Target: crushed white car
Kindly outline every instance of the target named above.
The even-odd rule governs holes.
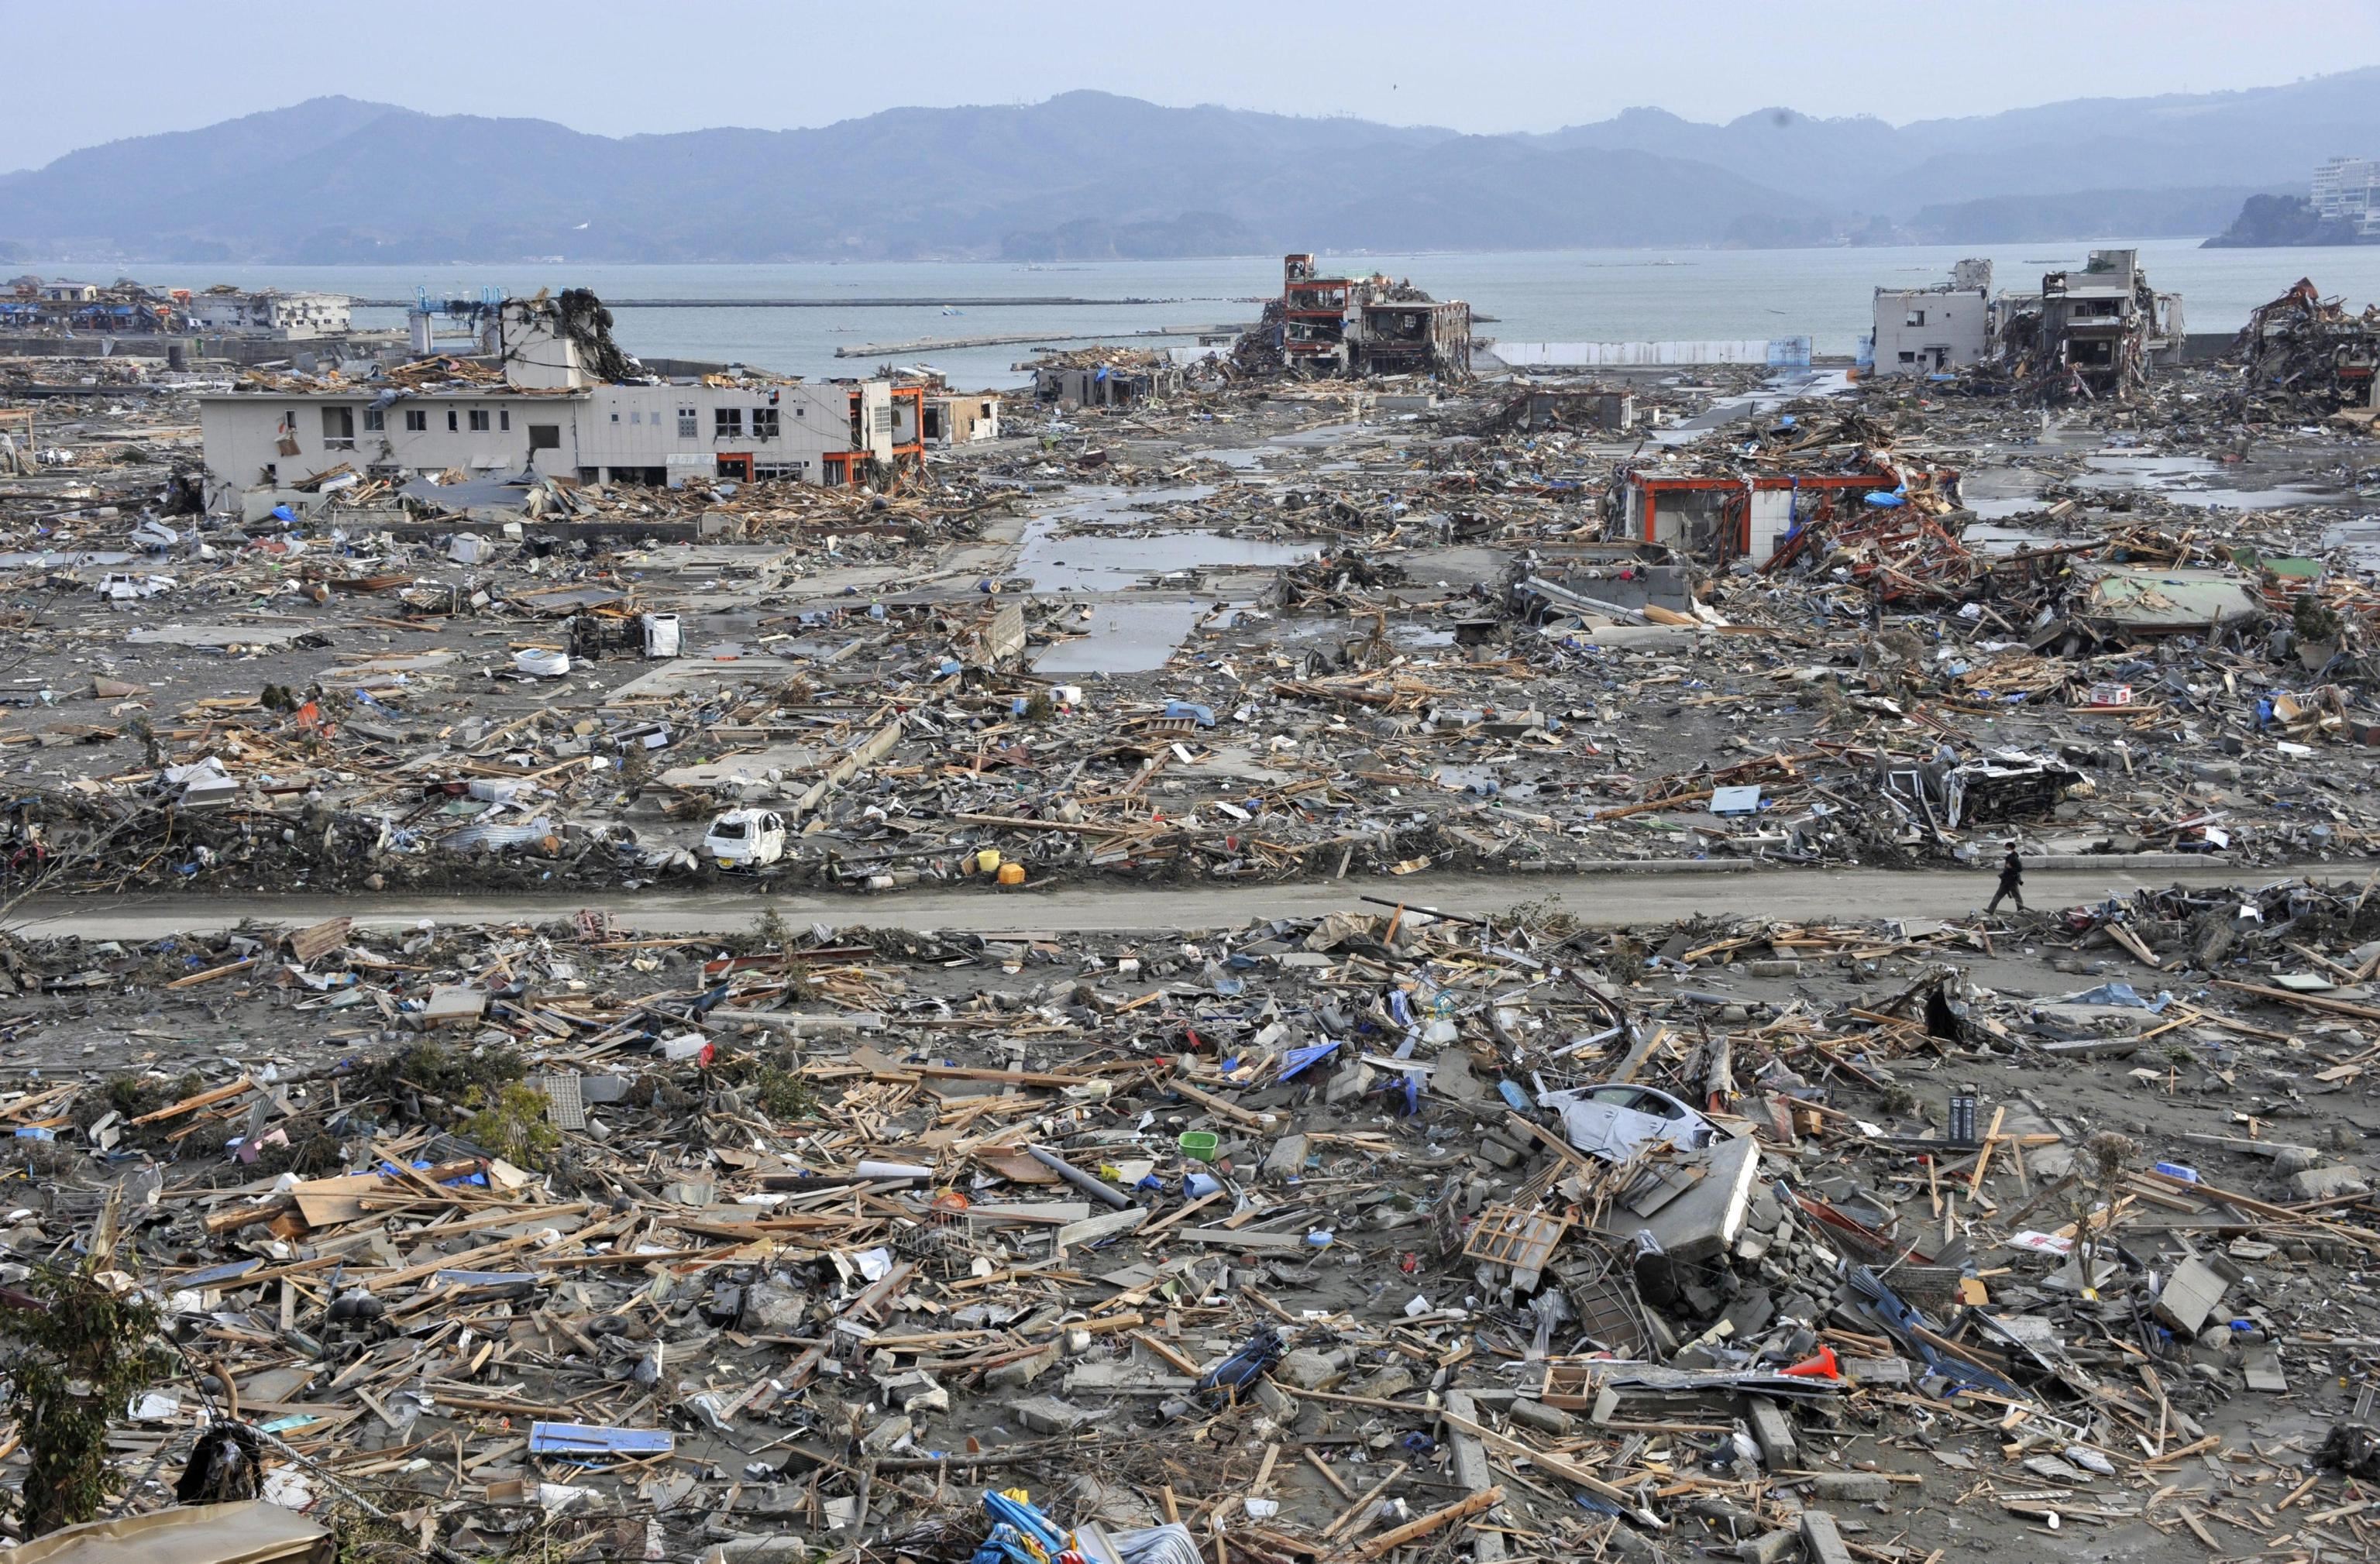
[[[1614,1163],[1625,1162],[1650,1143],[1664,1142],[1683,1152],[1698,1149],[1727,1138],[1726,1131],[1686,1102],[1657,1088],[1611,1082],[1543,1095],[1538,1101],[1560,1114],[1565,1137],[1579,1152]]]
[[[787,828],[783,816],[778,812],[753,808],[738,808],[722,813],[714,819],[704,838],[699,855],[724,868],[753,868],[778,862],[783,856],[787,843]]]

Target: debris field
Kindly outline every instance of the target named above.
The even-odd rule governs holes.
[[[0,363],[1,1120],[15,1133],[0,1271],[0,1380],[19,1399],[84,1300],[158,1354],[56,1383],[141,1387],[104,1412],[104,1470],[60,1478],[37,1424],[0,1431],[1,1534],[80,1560],[146,1528],[177,1557],[706,1559],[886,1564],[1493,1564],[1572,1557],[1910,1564],[2077,1546],[2119,1558],[2314,1560],[2367,1553],[2380,1467],[2370,1076],[2380,1064],[2374,320],[2303,285],[2257,312],[2228,355],[2055,390],[1993,365],[1912,380],[1720,366],[1560,378],[1313,378],[1253,339],[1197,362],[1103,348],[1050,356],[988,438],[835,487],[693,475],[669,486],[455,472],[402,484],[350,467],[261,517],[208,509],[194,399],[201,391],[457,393],[504,372],[475,358],[173,372],[130,361]],[[1940,886],[1937,916],[1775,916],[1763,899],[1853,867]],[[1125,932],[1069,927],[1070,900],[1131,885],[1220,887],[1241,916]],[[1980,911],[2011,861],[2159,887]],[[1659,923],[1629,912],[1631,875],[1714,873],[1706,915]],[[77,927],[131,898],[186,910],[188,933],[119,940]],[[929,887],[1004,909],[1002,931],[938,932],[908,911]],[[638,896],[732,905],[714,934],[639,931]],[[69,1490],[128,1533],[32,1538]],[[1510,879],[1503,910],[1438,911],[1450,875]],[[459,893],[544,909],[532,918],[417,914]],[[1436,355],[1457,308],[1394,297]],[[1267,905],[1293,880],[1344,894],[1325,916]],[[791,894],[848,909],[813,924],[746,910]],[[340,899],[327,921],[278,915],[293,891]]]

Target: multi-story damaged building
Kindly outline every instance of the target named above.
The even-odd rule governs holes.
[[[188,297],[188,315],[193,327],[206,333],[298,341],[346,333],[351,328],[352,301],[347,295],[272,289],[251,291],[218,285]]]
[[[2044,341],[2056,350],[2052,359],[2071,370],[2094,392],[2104,394],[2141,373],[2151,363],[2169,360],[2180,348],[2183,333],[2180,295],[2155,293],[2139,266],[2137,250],[2094,250],[2083,271],[2046,273],[2042,295]]]
[[[1471,314],[1467,302],[1439,301],[1414,285],[1378,274],[1359,278],[1321,275],[1312,253],[1285,256],[1282,292],[1277,305],[1268,307],[1264,329],[1279,331],[1280,368],[1298,374],[1362,376],[1424,374],[1453,379],[1468,375],[1471,362]]]
[[[492,362],[431,358],[357,380],[264,382],[199,397],[209,508],[253,518],[281,503],[310,503],[332,474],[403,481],[456,473],[468,477],[540,476],[575,481],[674,485],[689,478],[851,484],[922,455],[924,388],[880,380],[811,382],[783,377],[663,376],[646,372],[610,339],[608,312],[585,293],[503,301]]]
[[[2137,389],[2150,368],[2180,360],[2185,332],[2180,296],[2152,289],[2134,249],[2092,250],[2084,268],[2046,273],[2040,293],[1991,292],[1992,270],[1989,260],[1961,260],[1948,283],[1925,289],[1876,289],[1874,299],[1874,372],[1879,376],[1944,372],[1981,364],[2004,369],[2018,386],[2046,397],[2124,398]]]
[[[65,279],[45,280],[29,273],[0,286],[0,329],[48,333],[153,335],[188,330],[191,296],[188,290],[152,288],[126,278],[106,285]]]
[[[344,294],[269,289],[251,291],[223,284],[194,293],[187,288],[155,288],[126,277],[108,285],[25,275],[0,285],[0,330],[123,336],[190,335],[245,339],[258,343],[346,337],[352,333],[352,300]]]
[[[1874,364],[1877,375],[1919,374],[1954,370],[1983,361],[1992,349],[1992,262],[1987,259],[1970,259],[1958,261],[1949,281],[1921,289],[1876,289],[1874,299]]]
[[[2092,250],[2083,269],[2046,273],[2039,296],[2005,296],[2000,302],[1999,349],[2022,383],[2030,383],[2048,396],[2080,395],[2092,400],[2124,399],[2142,385],[2150,367],[2178,362],[2185,333],[2180,296],[2154,291],[2132,249]]]

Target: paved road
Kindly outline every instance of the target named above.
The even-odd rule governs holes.
[[[624,926],[658,936],[744,930],[771,907],[789,924],[871,925],[984,932],[1185,929],[1234,927],[1265,915],[1312,915],[1361,906],[1360,896],[1402,897],[1412,905],[1476,915],[1558,895],[1561,910],[1586,922],[1604,925],[1665,921],[1695,914],[1739,914],[1784,918],[1957,917],[1983,904],[1994,881],[1981,871],[1776,870],[1746,872],[1493,876],[1432,875],[1276,885],[1159,888],[1112,883],[1009,893],[967,885],[878,896],[797,894],[759,897],[732,891],[570,896],[275,895],[181,896],[48,900],[20,905],[13,921],[23,933],[140,940],[256,919],[298,927],[346,913],[366,927],[398,927],[420,922],[517,922],[561,918],[581,905],[609,910]],[[2337,879],[2351,874],[2337,866],[2309,866],[2301,871],[2280,868],[2037,870],[2027,875],[2026,891],[2034,905],[2068,905],[2147,886],[2265,883],[2299,872]]]

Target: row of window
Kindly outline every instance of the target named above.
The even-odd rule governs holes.
[[[722,461],[717,475],[722,478],[807,481],[809,464],[804,461],[747,463],[739,459],[732,463]],[[646,483],[658,487],[669,482],[668,467],[581,467],[577,471],[581,479],[590,484],[605,478],[615,483]],[[365,476],[374,479],[403,480],[431,468],[407,467],[402,464],[381,462],[368,465]],[[545,426],[529,426],[534,448],[537,435]],[[840,482],[840,465],[832,467],[829,475]]]
[[[749,413],[749,439],[761,442],[776,439],[781,434],[780,409],[773,406],[714,408],[713,439],[746,439],[746,414]],[[356,437],[358,408],[327,406],[321,410],[325,446],[352,450]],[[449,431],[461,432],[465,418],[471,432],[490,431],[492,414],[489,409],[445,409],[445,427]],[[698,410],[692,406],[680,406],[676,413],[677,434],[684,439],[699,437]],[[427,432],[430,427],[430,409],[404,409],[404,429],[409,432]],[[360,409],[362,429],[369,433],[385,430],[385,410],[368,406]],[[510,408],[499,408],[492,413],[495,429],[507,431],[512,428]],[[295,433],[299,414],[293,408],[285,413],[285,430]],[[641,411],[630,411],[627,422],[637,425],[644,420]],[[807,409],[797,405],[795,409],[796,418],[805,417]],[[651,422],[661,424],[663,415],[656,410]],[[614,410],[611,422],[621,423],[621,414]]]
[[[324,407],[322,411],[324,446],[329,449],[355,449],[358,410],[346,407]],[[559,424],[527,425],[529,450],[560,449]],[[361,410],[361,428],[368,433],[385,430],[384,410],[368,407]],[[405,412],[405,429],[410,432],[427,432],[430,414],[427,409],[409,409]],[[491,430],[491,412],[483,410],[462,410],[473,433]],[[495,430],[511,430],[510,409],[497,409],[492,417]],[[463,431],[456,409],[446,411],[446,427],[449,431]],[[284,431],[295,434],[297,413],[289,411]]]
[[[745,439],[745,407],[714,407],[713,439]],[[750,439],[764,441],[777,438],[781,432],[780,409],[774,406],[750,407]],[[676,431],[679,438],[693,439],[700,437],[698,408],[681,406],[676,412]],[[632,426],[645,422],[642,411],[630,410],[625,421]],[[613,410],[609,420],[615,425],[622,423],[622,413]],[[663,415],[656,410],[650,421],[657,426],[663,421]],[[797,405],[795,409],[796,418],[806,418],[806,408]]]
[[[325,406],[321,411],[324,443],[334,448],[352,448],[357,433],[358,409],[342,406]],[[467,417],[470,432],[490,431],[492,414],[486,409],[457,410],[449,408],[444,415],[448,431],[461,432],[460,418]],[[385,431],[385,410],[368,406],[360,410],[361,427],[367,433]],[[428,409],[405,410],[405,429],[409,432],[426,432],[430,426]],[[493,412],[494,429],[508,431],[512,428],[509,408]],[[295,433],[298,414],[293,409],[285,414],[285,430]]]

